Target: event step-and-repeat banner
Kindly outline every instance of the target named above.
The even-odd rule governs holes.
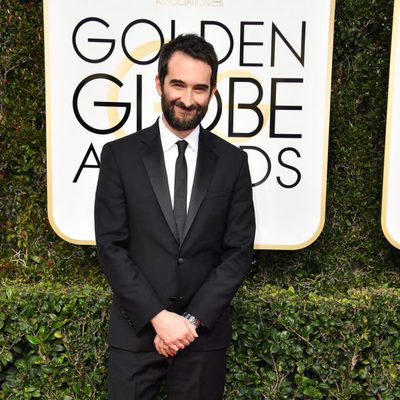
[[[117,139],[154,123],[161,110],[155,84],[160,46],[181,33],[197,33],[213,44],[219,59],[218,90],[212,101],[203,125],[248,153],[252,179],[257,222],[255,247],[259,249],[298,249],[307,246],[317,238],[324,226],[334,12],[334,0],[173,0],[127,1],[85,0],[53,1],[45,0],[46,89],[47,115],[48,193],[49,219],[54,230],[65,240],[79,244],[94,244],[93,204],[102,147],[106,142]]]
[[[396,0],[394,8],[390,70],[387,117],[386,132],[385,155],[382,207],[382,215],[381,222],[383,231],[388,241],[395,247],[400,248],[400,111],[400,17],[400,1]]]

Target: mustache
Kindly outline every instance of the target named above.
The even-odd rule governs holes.
[[[199,111],[202,108],[197,104],[193,104],[189,106],[187,106],[182,102],[178,100],[174,102],[174,106],[175,105],[181,108],[186,111],[190,111],[195,110]]]

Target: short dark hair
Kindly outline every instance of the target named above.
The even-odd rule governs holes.
[[[176,51],[180,51],[198,60],[204,61],[206,63],[210,66],[212,71],[210,84],[213,88],[216,84],[218,68],[218,60],[213,46],[203,38],[195,34],[182,34],[162,46],[159,59],[158,68],[158,75],[162,86],[168,71],[168,63],[171,57]]]

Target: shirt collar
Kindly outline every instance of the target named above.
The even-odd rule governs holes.
[[[171,147],[175,145],[178,140],[182,140],[171,131],[165,124],[162,117],[160,117],[158,123],[159,121],[159,127],[162,146],[164,153],[171,149]],[[193,130],[188,136],[184,138],[188,143],[188,147],[192,149],[193,151],[198,152],[198,144],[200,129],[200,125],[197,125]]]

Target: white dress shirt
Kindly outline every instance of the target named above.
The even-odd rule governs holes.
[[[159,119],[159,126],[162,148],[163,148],[164,158],[172,207],[174,207],[174,194],[175,172],[175,166],[178,155],[178,148],[176,144],[177,141],[182,140],[187,141],[188,145],[185,152],[185,156],[187,165],[187,203],[186,208],[188,211],[193,184],[198,152],[198,145],[200,128],[199,125],[186,137],[182,139],[177,136],[171,131],[168,128],[165,124],[162,116]]]

